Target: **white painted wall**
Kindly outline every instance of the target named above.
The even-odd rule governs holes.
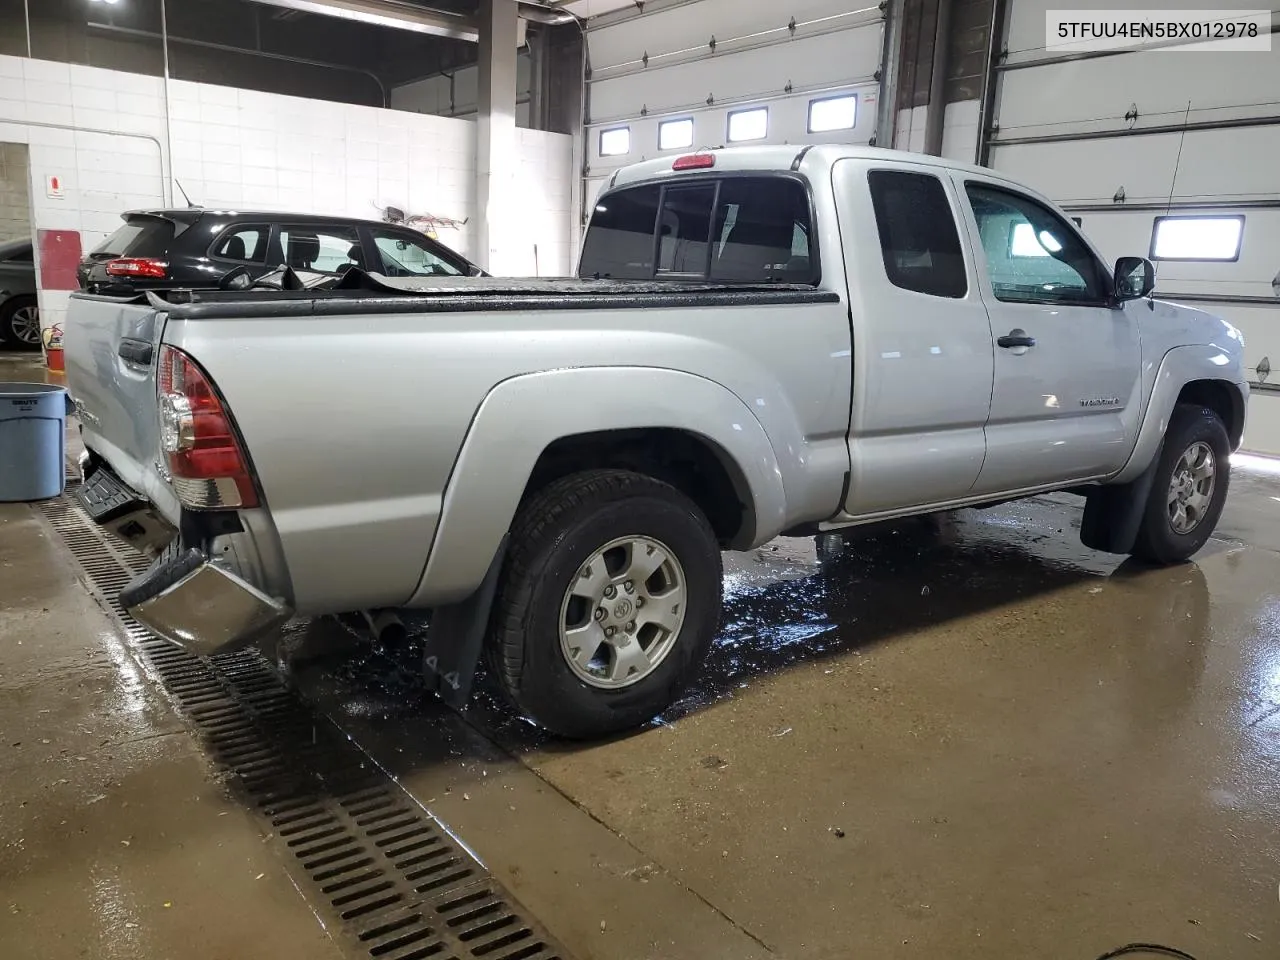
[[[117,228],[122,210],[174,203],[167,176],[169,168],[194,202],[211,207],[244,207],[377,218],[382,204],[464,220],[475,213],[475,122],[465,120],[289,97],[214,85],[170,80],[167,98],[163,79],[69,64],[0,56],[0,141],[29,144],[33,229],[78,230],[88,250]],[[518,136],[522,209],[515,227],[513,272],[533,274],[535,266],[545,275],[569,272],[571,137],[523,129]],[[46,325],[63,321],[68,294],[41,290],[42,318]],[[474,222],[457,231],[441,230],[440,241],[473,257]],[[47,198],[44,178],[57,173],[64,185],[63,199]]]
[[[473,120],[478,110],[478,88],[479,74],[477,66],[468,66],[455,71],[451,77],[441,75],[395,87],[389,92],[393,109]],[[516,119],[518,127],[527,128],[531,125],[529,102],[531,79],[531,60],[526,50],[517,54],[517,96]]]
[[[1280,123],[1244,128],[1116,137],[1060,143],[992,146],[991,166],[1033,185],[1063,205],[1107,204],[1106,212],[1079,212],[1084,230],[1107,257],[1149,254],[1154,221],[1166,204],[1206,203],[1188,214],[1243,213],[1247,219],[1239,262],[1157,263],[1158,292],[1272,298],[1272,282],[1280,272],[1280,209],[1231,210],[1214,204],[1256,200],[1280,201]],[[1280,42],[1268,53],[1147,51],[1001,72],[998,77],[994,118],[1000,138],[1108,130],[1280,115]],[[1245,332],[1247,365],[1254,367],[1264,356],[1280,371],[1280,301],[1270,304],[1192,304],[1230,319]],[[1005,38],[1011,64],[1044,58],[1045,11],[1062,7],[1058,0],[1012,0]],[[1247,448],[1280,455],[1280,395],[1254,394],[1245,442]],[[1162,0],[1126,0],[1126,8],[1159,9],[1185,5]],[[1123,187],[1128,205],[1145,202],[1161,210],[1131,210],[1111,199]],[[1139,112],[1135,121],[1124,118],[1133,107]]]
[[[618,167],[657,155],[658,122],[680,116],[694,119],[694,148],[726,145],[728,112],[751,105],[770,108],[768,138],[754,143],[866,142],[874,135],[879,86],[872,78],[880,64],[883,20],[874,5],[856,0],[789,0],[783,3],[745,3],[741,0],[651,1],[639,12],[632,5],[587,21],[587,34],[592,74],[589,90],[591,124],[587,131],[588,205]],[[859,95],[858,121],[852,130],[811,135],[806,132],[809,100],[841,91]],[[631,152],[624,157],[603,157],[600,153],[600,131],[623,125],[631,127]],[[706,47],[712,35],[718,40],[714,56]],[[797,25],[793,32],[787,28],[793,17]]]

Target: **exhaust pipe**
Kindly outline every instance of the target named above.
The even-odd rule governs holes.
[[[362,610],[361,614],[375,642],[384,647],[393,648],[401,646],[407,641],[408,634],[407,629],[397,613],[390,609],[379,609],[375,610]]]

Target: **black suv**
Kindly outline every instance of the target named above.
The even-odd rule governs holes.
[[[384,222],[282,213],[181,209],[122,213],[125,224],[82,260],[77,271],[80,288],[94,294],[125,295],[144,290],[213,287],[229,272],[243,265],[257,278],[286,264],[296,269],[337,274],[352,265],[388,276],[482,276],[484,272],[456,253],[413,228]]]

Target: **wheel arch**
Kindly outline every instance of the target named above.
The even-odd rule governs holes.
[[[643,427],[574,434],[555,439],[543,450],[531,472],[521,501],[564,476],[588,469],[607,468],[622,469],[663,480],[689,497],[705,514],[723,548],[743,548],[752,542],[757,528],[751,488],[743,468],[725,448],[708,436],[680,427]]]
[[[1246,416],[1246,404],[1244,396],[1235,385],[1226,381],[1211,379],[1201,379],[1187,382],[1179,392],[1175,404],[1192,404],[1210,409],[1221,419],[1227,431],[1233,451],[1239,448],[1243,435]]]
[[[1245,425],[1247,402],[1247,381],[1239,354],[1230,355],[1212,344],[1179,346],[1168,351],[1159,364],[1148,401],[1138,429],[1137,438],[1128,462],[1110,483],[1123,484],[1136,480],[1156,458],[1173,413],[1179,403],[1196,403],[1210,408],[1222,418],[1234,449],[1239,445]],[[1215,375],[1205,376],[1211,370]]]
[[[466,597],[480,584],[523,499],[533,490],[575,470],[611,466],[647,472],[676,486],[701,505],[726,546],[744,547],[777,534],[786,523],[786,500],[779,463],[767,433],[746,404],[724,386],[702,377],[668,369],[636,367],[598,367],[548,371],[512,378],[497,385],[485,398],[472,421],[444,493],[441,515],[418,587],[408,605],[420,607],[454,603]],[[740,515],[714,502],[731,491],[740,508]]]

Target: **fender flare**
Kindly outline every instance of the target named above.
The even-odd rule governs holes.
[[[1181,390],[1192,381],[1217,380],[1237,390],[1247,381],[1238,352],[1234,354],[1211,344],[1181,346],[1170,349],[1160,362],[1132,452],[1126,464],[1108,483],[1119,484],[1129,483],[1140,477],[1154,461],[1158,455]]]
[[[460,602],[480,586],[516,512],[535,464],[551,442],[577,435],[623,429],[678,429],[698,436],[714,445],[744,482],[757,542],[775,536],[786,524],[786,500],[781,470],[769,436],[747,405],[725,386],[700,376],[663,368],[621,366],[559,369],[514,377],[497,384],[481,403],[471,423],[444,493],[441,516],[420,582],[408,606],[431,607]]]

